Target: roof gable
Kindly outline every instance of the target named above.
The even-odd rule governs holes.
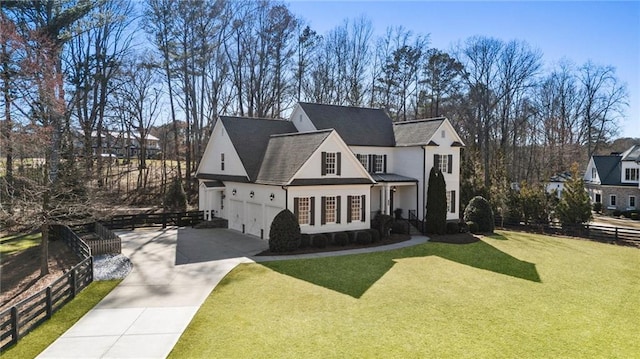
[[[446,120],[445,118],[435,118],[433,119],[429,119],[399,122],[393,124],[394,135],[395,135],[397,145],[402,146],[430,145],[434,136],[438,130]]]
[[[621,185],[621,161],[622,157],[617,155],[610,155],[608,156],[593,156],[594,164],[598,173],[598,176],[602,185]]]
[[[258,176],[263,158],[268,146],[271,134],[272,135],[296,132],[296,128],[291,122],[284,120],[263,119],[225,116],[221,116],[220,118],[232,142],[251,181],[255,181]]]
[[[305,103],[300,102],[299,105],[318,131],[331,128],[335,129],[346,144],[354,146],[376,146],[391,147],[395,146],[395,139],[393,131],[392,121],[384,111],[380,109]]]
[[[640,145],[634,145],[622,154],[622,161],[627,161],[640,162]]]
[[[330,135],[331,130],[280,135],[274,135],[270,137],[256,182],[267,184],[286,184],[319,147],[324,140]]]

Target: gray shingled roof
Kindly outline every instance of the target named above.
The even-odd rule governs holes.
[[[258,176],[261,164],[270,139],[271,135],[297,132],[295,126],[289,121],[284,120],[262,119],[238,117],[222,116],[220,118],[236,150],[251,181],[254,182]]]
[[[596,168],[602,185],[621,185],[621,161],[622,157],[617,155],[609,155],[607,156],[593,156],[594,163]]]
[[[436,119],[417,120],[413,121],[399,122],[393,124],[394,133],[397,146],[405,146],[428,145],[430,140],[444,121],[444,118],[434,118]]]
[[[271,136],[262,163],[256,182],[266,184],[276,184],[283,185],[287,183],[318,148],[325,139],[331,134],[331,130],[320,131]]]
[[[349,145],[374,146],[383,146],[390,147],[395,145],[395,140],[392,121],[384,111],[380,109],[353,107],[319,104],[305,103],[298,103],[318,130],[329,129],[334,128],[344,141]]]
[[[418,180],[417,179],[392,173],[380,173],[376,174],[371,174],[372,178],[377,182],[418,182]]]

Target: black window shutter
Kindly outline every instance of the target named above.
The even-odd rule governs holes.
[[[352,221],[352,196],[347,196],[347,223],[351,223]]]
[[[341,223],[341,196],[336,196],[336,203],[335,201],[336,209],[336,223]]]
[[[326,175],[326,152],[322,152],[321,155],[321,174],[322,176]]]
[[[374,155],[370,154],[368,156],[368,165],[367,170],[369,173],[373,173],[374,171],[374,164],[375,158],[374,160]]]
[[[366,197],[367,196],[363,195],[361,197],[361,221],[364,222],[366,221]]]
[[[338,152],[336,154],[336,167],[335,171],[336,175],[341,175],[341,154],[342,153]]]
[[[450,175],[452,172],[452,160],[453,156],[452,155],[448,155],[448,171],[447,171]]]
[[[456,191],[451,191],[451,213],[455,213],[456,209]]]
[[[310,225],[314,225],[315,223],[315,197],[310,197],[309,217],[309,223]]]
[[[327,224],[326,223],[326,198],[327,197],[323,196],[321,198],[321,225]]]
[[[387,173],[387,155],[383,155],[383,173]]]
[[[296,197],[294,199],[294,214],[297,220],[299,221],[299,199],[300,198]]]
[[[439,156],[438,154],[434,154],[434,163],[433,167],[436,167],[434,168],[439,169]]]

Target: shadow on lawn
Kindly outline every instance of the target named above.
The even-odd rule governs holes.
[[[321,258],[315,259],[266,262],[260,264],[275,271],[354,297],[359,298],[388,271],[392,268],[397,259],[416,257],[438,256],[461,264],[534,282],[542,282],[534,264],[517,259],[483,241],[470,244],[460,245],[441,243],[429,243],[397,250],[357,255]]]

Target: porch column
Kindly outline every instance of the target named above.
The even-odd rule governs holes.
[[[383,194],[384,192],[383,205],[384,209],[383,210],[383,214],[388,215],[390,215],[390,209],[389,211],[390,201],[390,187],[387,183],[383,183]]]

